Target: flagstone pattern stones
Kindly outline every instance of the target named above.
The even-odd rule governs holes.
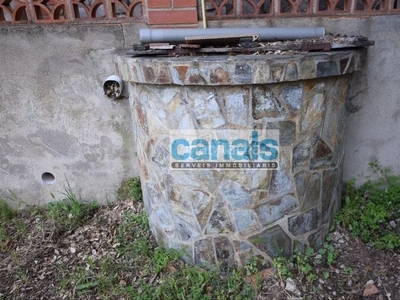
[[[290,255],[296,247],[302,249],[307,245],[318,247],[327,234],[335,213],[340,205],[345,115],[345,102],[351,73],[362,68],[366,55],[366,49],[359,50],[291,55],[241,55],[235,56],[134,58],[122,56],[116,56],[119,75],[129,83],[129,92],[145,207],[149,216],[151,228],[159,244],[169,247],[184,249],[190,262],[205,265],[244,265],[252,255],[260,255],[270,260],[281,254]],[[280,129],[279,170],[170,170],[169,165],[169,130],[184,129]]]

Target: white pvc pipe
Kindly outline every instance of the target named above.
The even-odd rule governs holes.
[[[196,29],[140,29],[140,39],[141,43],[165,42],[170,43],[184,43],[186,38],[197,36],[212,36],[221,35],[221,37],[234,34],[241,35],[259,35],[260,41],[286,40],[290,40],[302,38],[306,38],[323,37],[325,34],[325,29],[322,27],[296,27],[292,28],[218,28]]]
[[[103,89],[106,96],[110,98],[114,98],[115,99],[120,97],[122,93],[123,89],[123,82],[121,78],[119,76],[115,75],[110,75],[103,83]]]

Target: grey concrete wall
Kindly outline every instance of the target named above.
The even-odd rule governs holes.
[[[108,76],[114,73],[115,65],[113,58],[116,50],[125,48],[135,35],[121,25],[105,26],[28,26],[0,27],[0,197],[7,198],[14,194],[20,198],[11,202],[17,206],[21,200],[30,204],[42,204],[61,197],[69,185],[73,191],[84,199],[95,199],[101,202],[114,200],[116,191],[122,180],[137,174],[135,158],[135,146],[132,139],[128,99],[113,101],[105,96],[102,89],[102,82]],[[55,176],[55,182],[50,184],[43,181],[41,175],[47,171]]]
[[[104,95],[101,86],[104,79],[114,72],[114,56],[117,51],[138,42],[139,27],[144,24],[118,25],[60,25],[0,27],[0,197],[9,197],[13,192],[27,203],[42,204],[60,197],[68,185],[85,199],[95,199],[101,202],[114,200],[116,190],[122,180],[137,174],[134,143],[131,132],[132,127],[127,99],[112,101]],[[384,165],[391,165],[396,173],[400,173],[400,139],[397,132],[400,127],[400,97],[398,91],[400,79],[400,61],[398,52],[400,48],[400,16],[379,16],[367,18],[340,18],[334,19],[318,18],[278,19],[255,19],[251,21],[217,21],[209,22],[210,27],[290,26],[322,26],[332,34],[364,35],[377,43],[369,49],[367,68],[354,76],[348,101],[347,138],[344,172],[345,180],[356,177],[362,179],[368,172],[368,163],[376,158]],[[41,177],[44,172],[50,172],[56,177],[53,184],[44,183]]]

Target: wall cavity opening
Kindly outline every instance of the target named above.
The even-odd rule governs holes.
[[[53,174],[49,172],[44,172],[46,173],[43,173],[41,177],[43,182],[47,184],[53,184],[55,181],[55,176]]]

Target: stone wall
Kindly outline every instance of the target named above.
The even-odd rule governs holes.
[[[158,243],[169,247],[186,249],[189,259],[202,264],[246,264],[248,256],[261,255],[270,259],[281,254],[289,255],[294,247],[302,248],[306,245],[319,248],[328,231],[334,216],[340,205],[345,121],[345,104],[349,83],[349,74],[361,69],[365,62],[366,50],[288,55],[253,55],[167,58],[140,58],[118,57],[118,70],[123,80],[130,82],[130,100],[135,127],[135,133],[138,149],[138,159],[146,209],[149,215],[150,225]],[[254,130],[279,129],[279,168],[275,170],[250,169],[246,170],[207,169],[197,170],[175,170],[170,167],[170,132],[177,129],[194,130],[213,129],[218,132],[227,129]]]

